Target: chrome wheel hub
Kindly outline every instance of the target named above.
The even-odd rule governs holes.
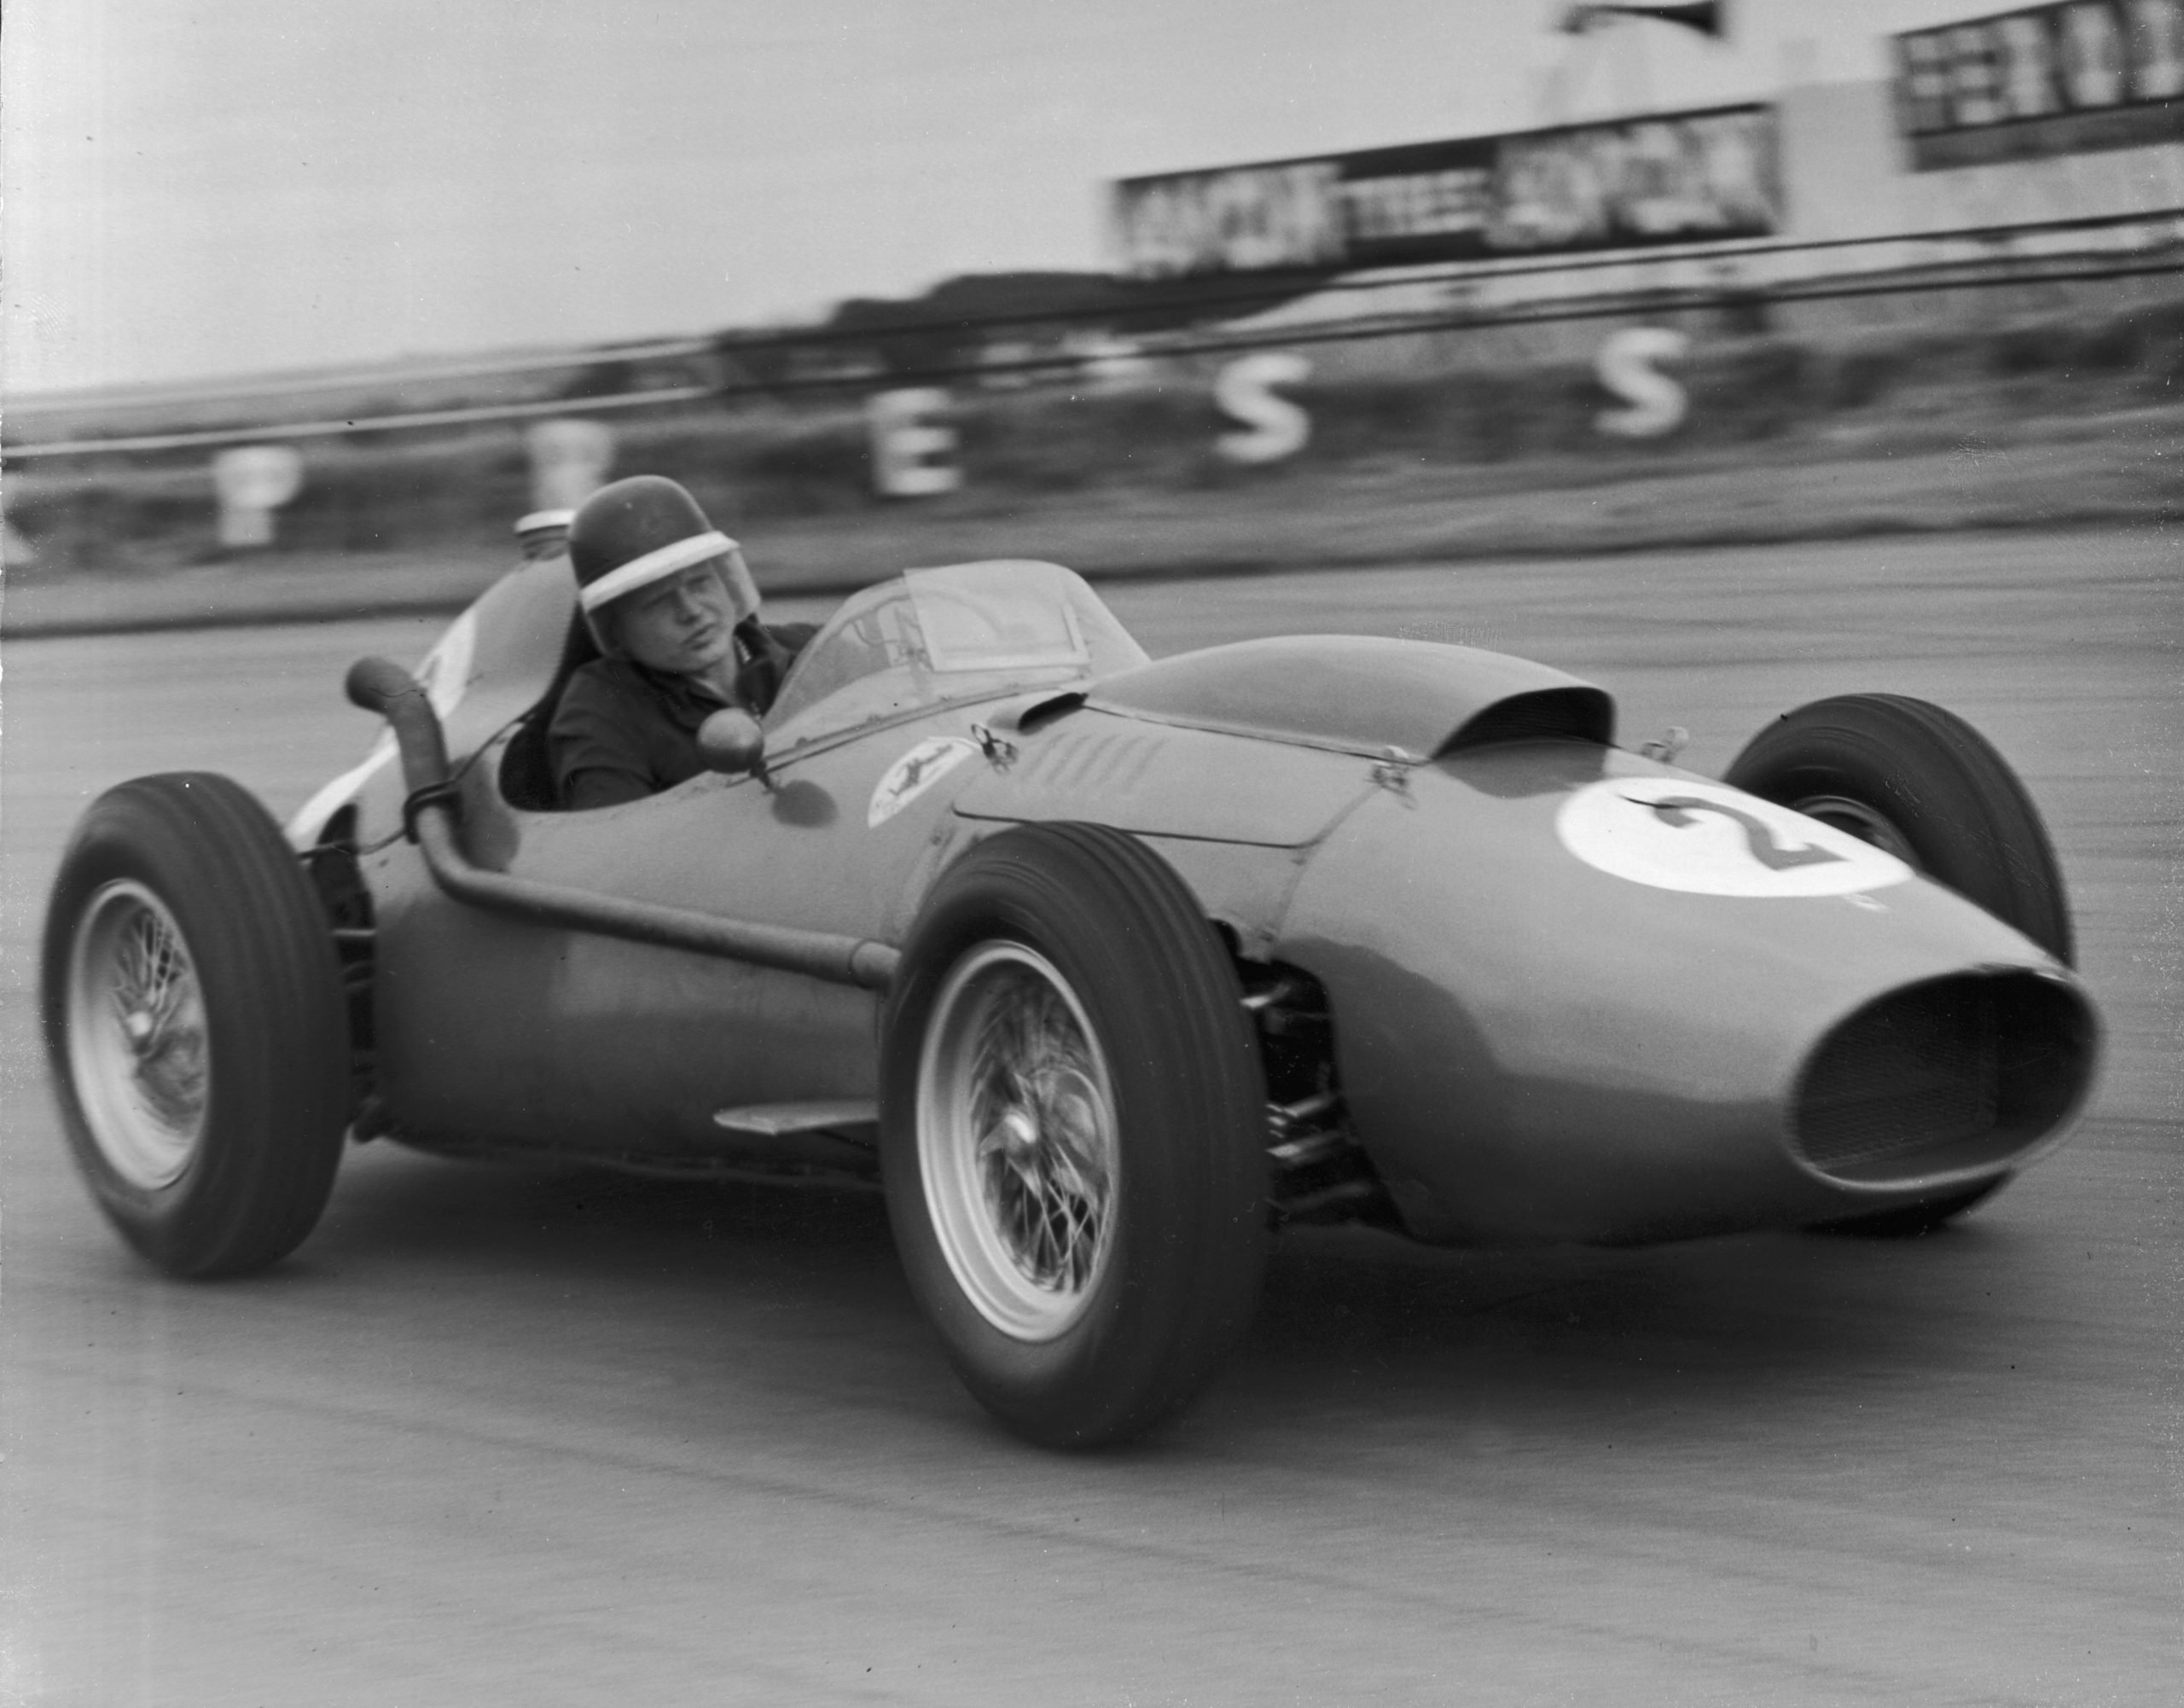
[[[1091,1026],[1074,993],[1053,964],[1024,944],[996,941],[980,945],[952,967],[937,996],[921,1052],[917,1114],[918,1147],[929,1213],[944,1256],[965,1294],[991,1325],[1020,1341],[1043,1341],[1062,1334],[1084,1311],[1111,1249],[1118,1159],[1112,1086]]]
[[[184,1172],[201,1141],[210,1092],[210,1058],[203,992],[187,944],[166,904],[141,884],[120,880],[100,888],[84,910],[71,945],[67,996],[67,1055],[72,1083],[90,1136],[107,1164],[128,1184],[147,1191],[169,1185]]]

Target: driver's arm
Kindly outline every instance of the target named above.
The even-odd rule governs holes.
[[[572,680],[553,718],[548,742],[560,804],[564,810],[580,810],[643,799],[676,780],[661,776],[642,708],[632,706],[608,683],[580,671]]]

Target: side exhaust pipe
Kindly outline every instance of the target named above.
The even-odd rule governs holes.
[[[442,729],[425,689],[402,667],[383,658],[363,658],[351,667],[345,683],[350,702],[386,720],[396,740],[406,793],[403,818],[436,884],[451,898],[478,909],[523,921],[748,963],[884,992],[891,986],[901,961],[900,950],[875,940],[741,921],[537,882],[475,866],[462,851],[457,833],[459,812]]]

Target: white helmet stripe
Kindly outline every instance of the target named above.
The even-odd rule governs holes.
[[[716,531],[693,536],[656,549],[624,564],[598,579],[579,589],[580,606],[586,613],[648,584],[712,558],[737,549],[739,543]]]

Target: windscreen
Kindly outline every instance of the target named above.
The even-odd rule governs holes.
[[[794,723],[802,733],[835,718],[811,714],[831,701],[844,722],[857,722],[964,694],[992,693],[1021,679],[1027,686],[1101,675],[1142,665],[1147,657],[1079,577],[1060,566],[1031,561],[997,561],[905,572],[901,578],[861,591],[844,605],[799,659],[766,723],[776,730]]]
[[[1070,602],[1039,584],[1044,578],[1023,573],[1026,566],[1004,563],[982,563],[936,570],[912,570],[903,576],[925,642],[927,667],[942,672],[1089,665],[1089,648]]]

